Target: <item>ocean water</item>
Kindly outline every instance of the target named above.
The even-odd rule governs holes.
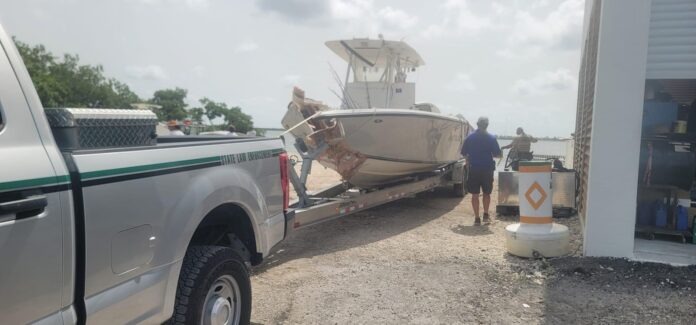
[[[536,154],[542,155],[565,156],[566,154],[567,147],[570,141],[568,140],[538,140],[538,142],[531,144],[531,150]],[[501,147],[507,145],[512,142],[512,140],[504,139],[499,139],[498,142]]]
[[[534,154],[540,155],[563,156],[567,166],[572,161],[572,157],[568,157],[572,154],[572,141],[568,140],[539,140],[535,143],[532,143],[531,148]],[[294,138],[290,133],[285,134],[286,144],[286,150],[293,152],[296,151],[293,145],[294,143]],[[266,130],[265,137],[278,137],[285,131],[275,130]],[[498,142],[501,147],[508,144],[513,140],[503,139],[499,139]],[[506,156],[509,150],[505,150],[504,153]]]
[[[277,137],[281,135],[281,134],[285,132],[284,130],[267,129],[265,132],[265,137]]]

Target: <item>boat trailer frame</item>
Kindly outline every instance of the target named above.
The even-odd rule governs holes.
[[[414,174],[383,187],[372,189],[365,189],[357,188],[349,183],[344,181],[315,192],[308,191],[306,185],[313,163],[328,147],[327,143],[322,143],[315,149],[309,150],[302,139],[297,138],[294,145],[302,160],[290,159],[288,168],[290,180],[298,196],[297,201],[291,203],[290,209],[286,214],[286,235],[294,230],[358,212],[375,207],[407,197],[412,197],[419,193],[433,190],[438,187],[451,186],[455,196],[462,197],[466,195],[466,181],[468,174],[465,158],[429,172]],[[295,167],[298,163],[301,164],[299,175]]]

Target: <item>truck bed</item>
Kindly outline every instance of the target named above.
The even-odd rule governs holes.
[[[67,151],[63,155],[70,171],[76,219],[77,252],[84,252],[84,258],[78,257],[78,272],[84,269],[84,298],[87,314],[93,321],[120,319],[113,307],[119,303],[115,292],[122,291],[134,294],[144,288],[132,286],[131,282],[148,278],[153,284],[137,294],[154,298],[162,295],[163,285],[176,282],[180,260],[189,244],[181,238],[190,238],[201,218],[217,206],[226,202],[234,202],[254,220],[250,226],[269,228],[253,233],[266,234],[253,239],[257,247],[249,248],[255,253],[266,254],[273,244],[284,237],[284,223],[277,226],[266,224],[271,217],[276,223],[284,221],[283,204],[278,156],[284,151],[281,140],[270,138],[164,137],[155,145]],[[133,314],[147,313],[147,310],[133,310]],[[124,277],[132,280],[124,282]]]

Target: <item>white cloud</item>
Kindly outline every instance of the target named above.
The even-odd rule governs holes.
[[[445,89],[452,91],[468,91],[475,90],[476,86],[469,75],[464,73],[458,73],[455,78],[445,85]]]
[[[449,12],[453,12],[455,19],[455,25],[459,31],[466,31],[477,32],[481,30],[493,26],[489,18],[473,13],[469,8],[465,0],[449,0],[444,7]]]
[[[373,0],[330,0],[329,5],[329,16],[334,23],[344,25],[348,32],[357,35],[374,35],[382,33],[386,35],[401,34],[405,31],[417,25],[418,21],[418,17],[410,14],[405,11],[388,6],[384,7],[376,7]]]
[[[283,75],[282,79],[285,84],[289,86],[296,86],[299,81],[302,78],[300,77],[302,76],[293,74]]]
[[[491,2],[491,7],[494,13],[498,15],[510,15],[513,11],[513,9],[509,6],[502,4],[499,2]]]
[[[548,6],[550,3],[550,1],[548,0],[534,0],[536,1],[531,1],[529,4],[531,8],[539,8]]]
[[[539,95],[557,91],[561,91],[570,89],[575,86],[576,80],[568,69],[559,69],[554,71],[547,71],[539,73],[531,78],[527,79],[521,79],[516,81],[513,86],[513,91],[519,95]]]
[[[185,4],[188,6],[192,8],[199,9],[206,9],[208,8],[210,4],[210,0],[185,0]]]
[[[341,26],[349,32],[355,35],[373,35],[379,33],[400,33],[415,26],[418,21],[418,17],[410,14],[403,10],[388,6],[381,7],[375,5],[375,0],[286,0],[282,1],[274,0],[256,0],[257,7],[265,11],[272,12],[291,22],[310,25],[330,25]]]
[[[146,5],[153,5],[158,4],[163,2],[160,0],[128,0],[129,2],[133,2],[140,3]]]
[[[373,5],[373,1],[369,0],[330,0],[329,5],[330,14],[332,18],[342,20],[348,20],[359,19],[365,16],[365,14],[372,10]]]
[[[530,47],[528,48],[523,46],[516,48],[505,48],[501,50],[496,51],[495,54],[500,57],[508,59],[515,59],[526,58],[538,55],[542,49],[538,47]]]
[[[161,87],[177,86],[188,89],[192,107],[199,106],[197,99],[204,96],[243,107],[259,126],[278,126],[292,91],[293,74],[301,76],[297,81],[310,96],[333,106],[341,105],[331,88],[340,92],[326,61],[332,64],[343,79],[346,65],[322,45],[327,40],[369,36],[374,39],[379,32],[389,39],[404,39],[424,56],[427,65],[410,74],[408,80],[417,81],[418,100],[433,103],[452,114],[460,113],[474,122],[479,115],[489,115],[494,133],[512,134],[520,122],[535,135],[568,135],[574,128],[577,86],[554,92],[564,83],[535,81],[538,73],[566,68],[572,78],[577,79],[579,46],[573,51],[562,47],[573,42],[554,42],[549,40],[572,40],[573,35],[581,36],[580,19],[574,25],[555,17],[572,17],[564,7],[577,2],[565,0],[472,0],[450,2],[446,8],[447,0],[432,1],[412,0],[258,0],[242,1],[209,0],[208,10],[194,10],[183,0],[110,0],[109,15],[98,14],[99,8],[87,5],[89,0],[0,1],[0,15],[6,28],[25,42],[46,44],[53,53],[77,53],[84,62],[118,69],[109,74],[122,79],[138,94],[148,96]],[[577,32],[560,33],[568,37],[540,37],[558,28],[554,25],[545,26],[546,31],[523,26],[522,17],[577,27]],[[196,34],[192,51],[176,51],[181,45],[167,40],[153,47],[152,40],[162,38],[162,32],[187,39]],[[134,49],[131,54],[115,55],[109,47],[94,47],[95,35],[112,35],[113,47]],[[507,61],[494,53],[499,50],[511,56],[532,52],[528,45],[532,45],[540,55]],[[234,53],[242,42],[255,42],[259,48],[252,52]],[[531,113],[548,115],[552,108],[559,112],[550,116],[554,123],[527,118]],[[220,42],[220,33],[233,30],[240,32],[227,41]],[[230,78],[221,71],[234,71],[254,78]],[[61,16],[61,29],[45,28]],[[215,44],[216,51],[200,51],[202,44]],[[238,64],[241,59],[253,59],[264,64]],[[438,38],[424,39],[419,35],[426,30]],[[294,54],[279,57],[278,46]],[[273,43],[268,38],[302,41]],[[330,11],[332,6],[344,5],[345,11]],[[464,78],[456,78],[459,72],[468,74],[470,83]],[[158,65],[163,70],[145,69],[150,64]],[[459,16],[477,18],[459,23]],[[542,95],[531,95],[540,89],[550,92]],[[164,80],[144,80],[135,78],[157,78],[168,77]],[[406,13],[406,20],[394,9]],[[129,23],[124,23],[123,17],[130,17]],[[530,37],[529,44],[521,40]],[[266,96],[276,98],[272,103]],[[510,103],[511,107],[496,103]]]
[[[126,71],[127,75],[131,77],[136,79],[147,80],[164,80],[168,78],[167,75],[162,67],[158,65],[146,65],[144,66],[130,66],[126,67]]]
[[[347,30],[354,34],[363,34],[374,35],[379,33],[392,34],[400,33],[413,27],[418,23],[418,16],[411,15],[404,11],[390,6],[382,7],[376,7],[373,0],[330,0],[329,5],[329,17],[336,23],[345,25]]]
[[[446,29],[441,25],[429,25],[422,33],[421,31],[421,36],[427,39],[432,39],[441,37],[446,34],[445,33]]]
[[[440,8],[444,13],[444,18],[441,23],[428,26],[420,35],[429,39],[445,36],[451,34],[456,36],[461,35],[469,35],[476,34],[485,29],[494,27],[490,17],[475,13],[470,9],[466,0],[449,0]]]
[[[265,106],[274,104],[278,101],[274,98],[272,97],[262,96],[258,96],[260,97],[255,97],[245,98],[240,100],[240,104],[244,107],[245,106]]]
[[[388,6],[383,8],[378,11],[377,15],[382,21],[382,23],[388,27],[391,27],[401,29],[407,29],[413,27],[418,21],[418,17],[412,16],[401,10],[395,9]]]
[[[190,8],[195,9],[208,9],[211,0],[129,0],[127,1],[139,3],[145,5],[169,5],[171,4],[176,5],[180,5],[182,4]]]
[[[201,77],[205,76],[206,72],[206,68],[205,67],[200,65],[195,65],[191,70],[193,74],[197,77]]]
[[[50,15],[46,10],[36,7],[38,8],[33,8],[32,13],[34,17],[33,16],[34,19],[43,20],[48,20],[50,16]]]
[[[260,47],[257,43],[248,41],[247,42],[243,42],[238,45],[235,49],[235,53],[251,52],[256,50]]]
[[[507,47],[501,50],[497,54],[506,58],[538,56],[550,49],[570,50],[580,48],[580,37],[583,19],[584,1],[580,0],[564,0],[552,11],[544,17],[536,17],[528,11],[516,11],[511,18],[513,22],[507,42]],[[546,2],[540,1],[537,6],[545,6]]]

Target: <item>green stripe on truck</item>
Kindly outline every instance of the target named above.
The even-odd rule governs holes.
[[[80,173],[81,180],[83,180],[135,173],[145,172],[164,169],[194,165],[215,162],[223,163],[222,156],[212,156],[214,157],[209,157],[186,160],[160,163],[111,169]],[[234,155],[243,155],[247,158],[243,161],[251,161],[267,157],[265,154],[269,156],[274,157],[285,151],[282,149],[273,149],[269,150],[265,150],[233,154]]]
[[[222,164],[221,156],[200,158],[178,161],[126,167],[80,173],[80,178],[83,180],[99,178],[119,175],[145,172],[187,166],[216,162]],[[19,189],[53,185],[57,185],[70,182],[70,177],[67,175],[54,176],[31,179],[13,181],[0,183],[0,192]],[[266,150],[242,153],[236,155],[242,155],[245,157],[244,161],[251,161],[264,158],[268,156],[276,156],[283,152],[283,149],[273,149],[271,150]]]
[[[39,178],[20,180],[0,183],[0,191],[4,191],[20,189],[24,188],[37,187],[52,185],[56,185],[69,182],[69,176],[65,175],[59,176],[52,176]]]
[[[163,169],[179,167],[214,162],[220,162],[220,156],[216,156],[214,157],[209,157],[178,161],[144,165],[119,168],[80,173],[80,178],[84,180],[118,175],[143,172]]]

